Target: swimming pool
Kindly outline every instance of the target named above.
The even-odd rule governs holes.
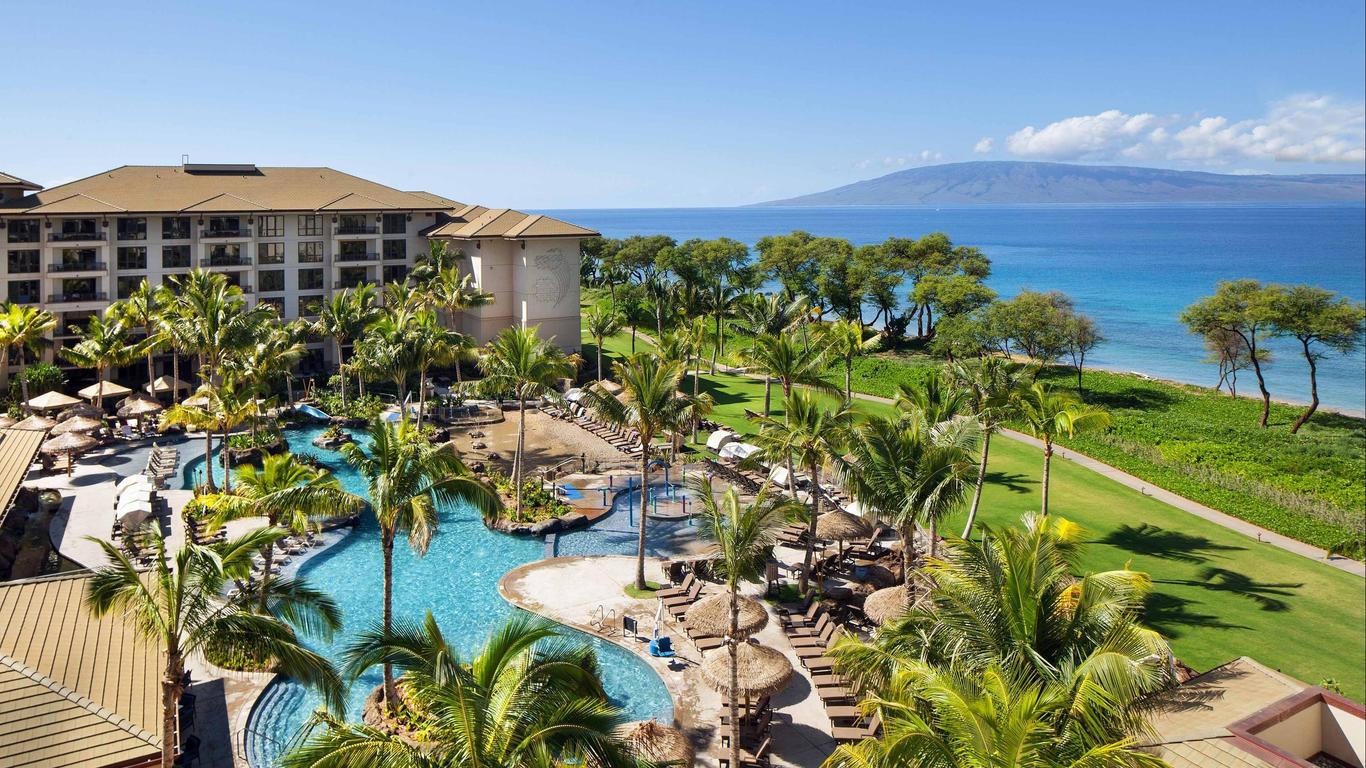
[[[439,528],[425,557],[419,558],[401,542],[394,552],[394,610],[397,619],[421,620],[428,609],[434,614],[447,638],[468,657],[479,650],[490,631],[515,610],[497,592],[497,582],[509,570],[542,557],[544,546],[539,539],[507,536],[488,530],[473,510],[458,508],[443,510]],[[342,609],[345,627],[330,643],[310,641],[310,645],[327,657],[337,659],[353,634],[379,620],[382,607],[382,563],[378,528],[373,515],[365,514],[355,532],[303,564],[299,571],[315,586],[330,594]],[[620,647],[566,627],[562,632],[590,643],[597,652],[608,696],[633,719],[672,720],[672,700],[661,679],[645,662]],[[262,694],[251,715],[245,740],[249,760],[254,768],[271,766],[291,737],[321,702],[315,693],[289,680],[277,680]],[[291,429],[286,435],[292,451],[316,455],[350,492],[364,493],[364,480],[334,451],[315,448],[310,441],[323,430],[322,426]],[[348,692],[347,719],[359,720],[365,696],[382,680],[378,668],[362,677]],[[186,477],[191,477],[191,462],[187,462]]]
[[[640,491],[636,486],[627,490],[618,492],[612,501],[610,512],[598,520],[590,527],[558,535],[555,540],[554,556],[613,555],[634,555],[638,552]],[[652,557],[666,557],[676,555],[687,548],[686,543],[696,537],[696,529],[691,520],[659,519],[652,516],[646,530],[646,553]],[[657,482],[650,485],[651,502],[691,499],[691,492],[676,484]]]

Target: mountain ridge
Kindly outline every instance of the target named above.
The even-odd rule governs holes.
[[[1366,202],[1366,174],[1224,174],[1131,166],[1100,166],[1024,161],[970,161],[912,168],[814,193],[753,204],[759,206],[925,205],[950,204],[1040,204]]]

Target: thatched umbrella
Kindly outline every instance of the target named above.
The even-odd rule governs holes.
[[[39,431],[46,431],[55,426],[56,421],[48,417],[39,415],[32,415],[14,424],[11,428],[16,429]]]
[[[68,458],[67,475],[71,475],[74,462],[74,455],[90,448],[97,444],[96,440],[88,435],[77,432],[69,432],[48,440],[41,445],[40,452],[51,455],[64,455]]]
[[[55,420],[59,423],[78,416],[85,416],[95,418],[102,418],[105,411],[101,408],[89,403],[82,403],[62,410],[57,416]]]
[[[56,410],[82,402],[77,399],[56,391],[48,391],[29,400],[25,404],[30,410],[41,412]]]
[[[17,424],[19,420],[7,414],[3,415],[0,415],[0,428],[9,428]]]
[[[737,646],[738,691],[730,691],[731,674],[729,653],[712,654],[702,662],[701,669],[704,680],[713,688],[724,695],[737,695],[750,700],[773,695],[786,687],[793,673],[791,662],[778,650],[766,646],[744,643]]]
[[[131,389],[112,381],[101,381],[84,388],[77,392],[82,397],[92,401],[106,397],[115,397],[128,394],[133,391]]]
[[[160,412],[165,409],[159,402],[137,395],[122,400],[117,415],[125,419],[134,418],[140,422],[146,417]]]
[[[906,613],[909,608],[905,584],[895,586],[878,590],[868,595],[865,599],[863,610],[865,616],[875,623],[880,625],[899,617]]]
[[[842,555],[844,542],[870,536],[872,531],[871,527],[866,521],[859,517],[840,510],[835,510],[823,514],[816,520],[816,538],[824,540],[835,540],[839,542],[839,548]]]
[[[92,432],[106,426],[102,420],[84,416],[77,416],[57,423],[51,430],[51,434],[60,435],[73,432],[80,433]]]
[[[142,387],[146,390],[154,394],[160,394],[169,393],[178,390],[182,390],[189,391],[192,387],[188,383],[170,376],[163,375],[157,378],[151,383]]]
[[[720,593],[701,599],[686,610],[685,619],[690,630],[710,636],[725,636],[730,634],[730,598],[728,593]],[[764,606],[757,601],[746,597],[737,597],[738,614],[737,637],[741,639],[749,637],[763,629],[768,621],[768,613]]]
[[[647,720],[625,724],[618,732],[636,757],[653,764],[672,764],[680,766],[692,766],[694,762],[694,750],[688,739],[680,730],[663,725],[653,720]]]

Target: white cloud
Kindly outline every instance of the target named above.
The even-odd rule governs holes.
[[[1101,161],[1124,160],[1167,160],[1199,165],[1222,165],[1252,161],[1312,163],[1361,163],[1366,160],[1366,103],[1343,103],[1326,96],[1298,95],[1273,103],[1265,116],[1235,121],[1223,116],[1160,116],[1149,113],[1129,114],[1113,109],[1094,115],[1070,117],[1039,128],[1028,126],[1007,137],[1007,148],[1017,156],[1061,160]]]
[[[973,149],[974,153],[983,154],[990,153],[994,147],[994,139],[990,137],[984,137],[975,144]]]
[[[917,153],[895,156],[885,156],[876,160],[861,160],[855,166],[860,169],[866,169],[878,165],[887,168],[901,168],[922,163],[936,162],[943,159],[942,152],[930,150],[923,150]]]

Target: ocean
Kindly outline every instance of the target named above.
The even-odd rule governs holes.
[[[1123,206],[1024,206],[653,209],[586,209],[543,211],[612,236],[665,233],[679,240],[727,236],[752,245],[762,236],[802,229],[821,236],[844,237],[856,244],[879,242],[890,236],[914,237],[935,231],[947,232],[956,244],[978,246],[993,260],[990,286],[1006,298],[1023,288],[1062,291],[1096,321],[1107,340],[1088,357],[1088,365],[1211,386],[1217,381],[1217,366],[1207,363],[1200,339],[1188,333],[1177,318],[1184,307],[1213,291],[1217,281],[1246,277],[1269,282],[1315,284],[1361,301],[1366,295],[1366,209],[1359,205],[1131,205]],[[1347,357],[1331,356],[1319,365],[1319,397],[1325,406],[1357,413],[1366,410],[1366,352]],[[1307,368],[1294,339],[1272,342],[1273,364],[1267,369],[1268,387],[1276,399],[1304,403],[1309,398]],[[1255,381],[1250,372],[1239,376],[1239,392],[1256,393]]]

